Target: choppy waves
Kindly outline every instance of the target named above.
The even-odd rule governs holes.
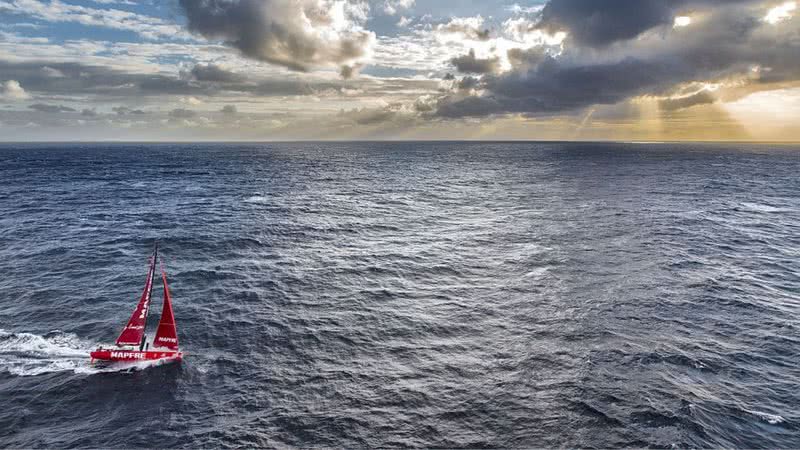
[[[800,447],[799,391],[800,243],[800,157],[792,147],[590,144],[341,143],[328,144],[18,147],[0,149],[0,327],[0,406],[0,445],[15,447]],[[154,239],[160,239],[169,274],[180,338],[187,355],[184,363],[124,372],[90,367],[87,354],[93,346],[113,340],[126,319],[144,282],[146,258]]]

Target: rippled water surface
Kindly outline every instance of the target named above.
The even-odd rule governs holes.
[[[437,447],[628,446],[800,447],[800,148],[788,146],[495,143],[300,143],[296,144],[110,145],[1,145],[0,156],[0,447],[215,447],[238,446]],[[130,314],[144,283],[147,257],[156,238],[160,240],[170,278],[179,332],[187,357],[183,364],[122,371],[89,367],[88,349],[113,341]]]

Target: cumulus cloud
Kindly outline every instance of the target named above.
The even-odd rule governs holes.
[[[0,100],[8,100],[13,101],[26,99],[30,97],[29,95],[23,88],[18,81],[14,80],[8,80],[0,84]]]
[[[349,0],[179,0],[180,5],[187,16],[189,30],[212,40],[220,40],[237,49],[245,56],[298,71],[306,71],[315,67],[340,66],[368,58],[376,36],[362,27],[367,18],[368,4],[359,1]]]
[[[713,101],[708,93],[700,93],[690,97],[674,95],[678,86],[687,83],[736,78],[736,84],[746,83],[752,91],[800,81],[800,18],[792,17],[774,25],[763,20],[767,3],[737,1],[735,5],[709,0],[691,2],[696,7],[705,7],[702,20],[694,21],[691,27],[674,29],[670,26],[662,33],[643,35],[639,32],[653,25],[658,14],[633,14],[641,20],[638,25],[630,24],[631,19],[620,12],[618,29],[614,27],[617,8],[612,6],[603,14],[595,14],[601,3],[558,0],[552,0],[545,8],[555,5],[577,5],[585,20],[602,22],[609,30],[593,32],[572,41],[557,55],[535,49],[512,49],[508,55],[513,69],[503,73],[480,72],[483,66],[471,67],[474,58],[468,57],[458,61],[475,73],[485,73],[481,81],[481,91],[477,97],[449,94],[440,99],[437,106],[437,113],[444,117],[475,116],[510,113],[537,115],[575,111],[594,105],[611,105],[639,96],[654,96],[673,99],[660,102],[664,109],[678,109]],[[656,11],[675,3],[666,0],[656,1],[642,1]],[[598,49],[595,45],[615,41],[615,45]],[[578,42],[587,39],[591,40],[585,46]],[[635,30],[621,34],[620,29]]]
[[[460,17],[451,19],[448,23],[437,25],[436,30],[437,34],[446,38],[448,34],[459,36],[465,39],[479,41],[487,41],[490,37],[490,30],[483,27],[484,19],[479,15],[474,17]]]
[[[238,113],[238,108],[234,105],[226,105],[219,111],[222,113],[228,115],[234,115]]]
[[[402,16],[398,21],[396,25],[398,27],[402,28],[406,27],[412,23],[413,19]]]
[[[384,0],[383,5],[383,10],[386,14],[391,15],[397,14],[400,10],[409,9],[415,4],[415,0]]]
[[[471,49],[468,54],[457,57],[451,59],[451,63],[459,72],[466,73],[483,74],[495,72],[499,69],[500,61],[499,57],[479,58],[476,57],[474,49]]]

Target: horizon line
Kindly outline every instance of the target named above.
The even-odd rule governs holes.
[[[490,143],[607,143],[630,144],[749,144],[800,145],[800,140],[662,140],[633,139],[629,140],[617,139],[583,140],[513,139],[288,139],[266,140],[123,140],[101,139],[99,140],[40,140],[0,141],[0,145],[17,144],[73,144],[77,143],[86,144],[218,144],[222,143],[259,144],[282,143],[346,143],[350,142],[379,143],[447,142]]]

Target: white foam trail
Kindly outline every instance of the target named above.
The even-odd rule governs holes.
[[[755,212],[787,212],[792,211],[789,209],[774,207],[769,205],[749,202],[742,202],[741,206]]]
[[[744,411],[759,417],[760,419],[764,420],[773,425],[785,422],[785,419],[779,415],[771,414],[753,410],[749,410],[745,409]]]
[[[18,376],[34,376],[42,374],[67,371],[79,374],[89,374],[135,370],[135,371],[157,366],[171,361],[167,360],[151,361],[145,361],[111,365],[103,367],[90,364],[89,352],[96,348],[96,344],[82,340],[73,334],[55,331],[44,336],[24,332],[14,333],[0,329],[0,372],[6,372]]]

